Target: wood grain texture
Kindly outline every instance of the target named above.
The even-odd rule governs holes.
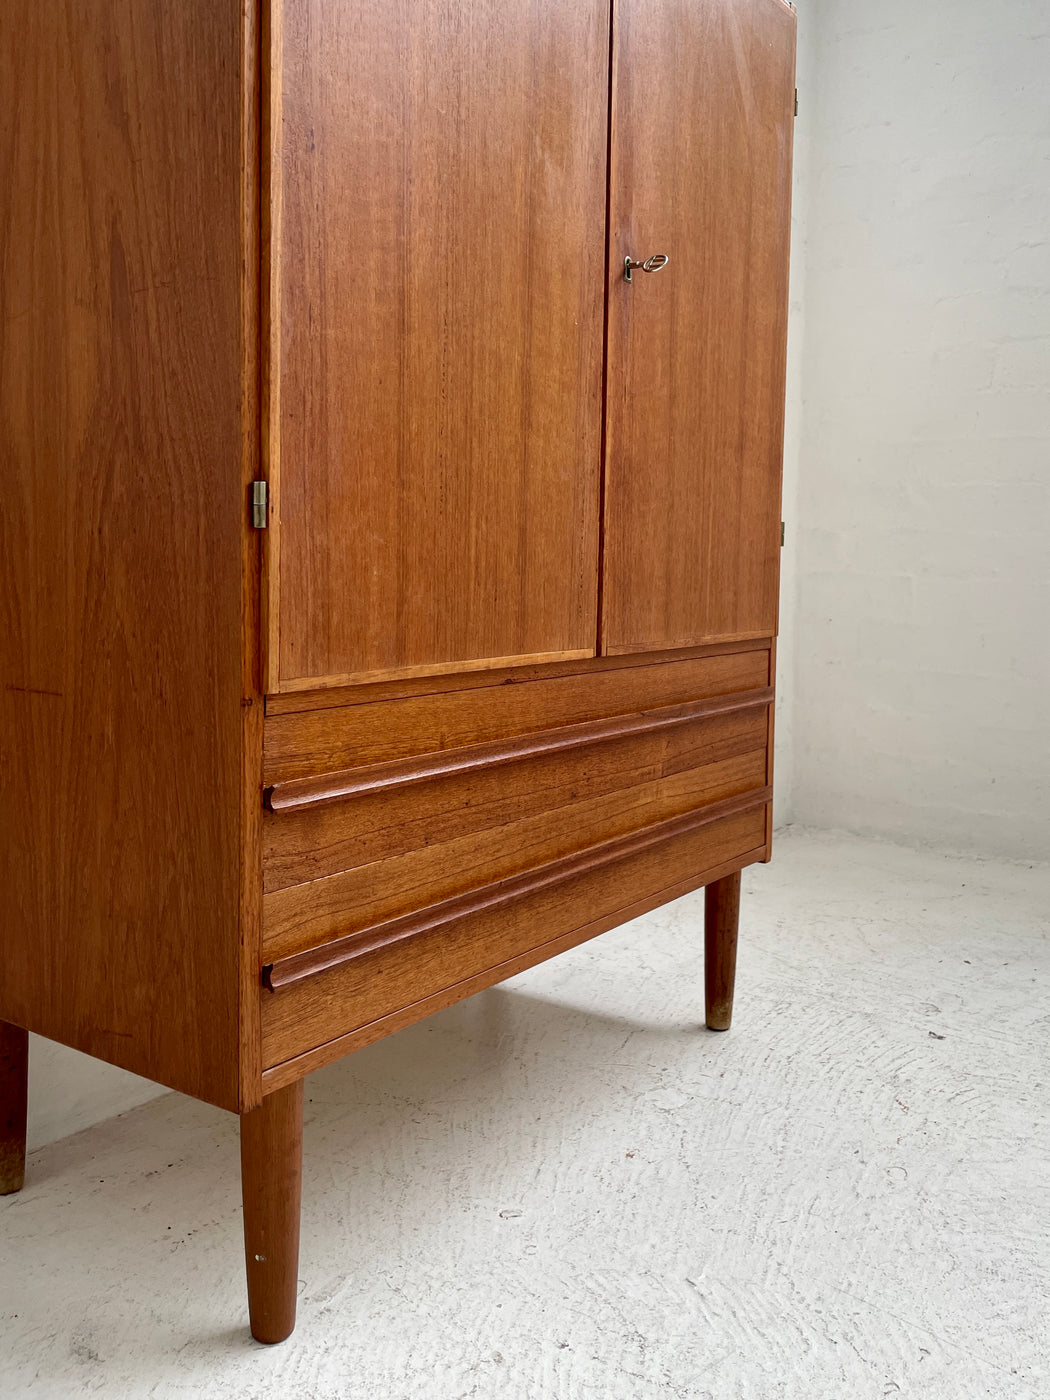
[[[26,1149],[28,1063],[28,1031],[0,1020],[0,1196],[18,1192],[24,1185]]]
[[[701,767],[717,767],[746,759],[742,772],[751,773],[751,756],[763,749],[765,730],[764,705],[707,717],[670,728],[617,738],[573,752],[540,753],[516,763],[452,773],[401,788],[365,791],[342,801],[280,811],[264,819],[264,868],[266,889],[270,892],[466,837],[481,837],[496,828],[546,814],[556,823],[563,808]],[[764,770],[753,785],[763,785]]]
[[[637,712],[646,709],[766,688],[768,678],[768,647],[641,666],[606,668],[521,682],[509,679],[496,688],[441,690],[434,694],[267,716],[264,740],[264,779],[268,786],[360,766],[514,738],[555,727]]]
[[[553,860],[569,858],[582,849],[691,812],[707,804],[744,793],[764,790],[765,750],[753,748],[749,753],[714,764],[676,768],[682,761],[680,754],[668,756],[669,775],[620,784],[583,800],[575,800],[570,775],[565,775],[563,792],[552,796],[562,804],[478,830],[476,826],[457,838],[424,846],[266,894],[264,905],[264,960],[320,945],[374,923],[492,882],[508,879]],[[663,765],[659,759],[650,765],[658,774]]]
[[[559,727],[522,736],[355,768],[312,778],[285,782],[265,790],[264,803],[271,812],[285,812],[366,794],[395,793],[408,786],[437,779],[486,773],[501,766],[565,754],[575,755],[596,745],[665,731],[705,718],[766,707],[773,700],[772,690],[691,702],[685,705],[663,707],[637,714]]]
[[[282,342],[281,332],[283,188],[283,0],[262,0],[260,20],[260,242],[260,342],[261,476],[268,484],[268,501],[262,549],[263,569],[260,640],[265,691],[276,689],[279,677],[279,576],[281,515],[277,505],[280,497]]]
[[[478,690],[584,674],[593,675],[608,671],[759,650],[767,652],[772,640],[769,636],[736,643],[718,643],[696,648],[678,648],[608,656],[604,655],[527,665],[516,661],[512,666],[448,670],[426,677],[399,677],[395,679],[360,683],[346,687],[327,687],[314,690],[267,693],[263,701],[267,716],[287,715],[326,709],[341,709],[360,704],[456,691]]]
[[[794,13],[780,0],[617,0],[614,47],[610,189],[608,348],[602,646],[606,653],[693,644],[722,637],[776,631],[794,74]],[[643,259],[657,252],[670,256],[664,270],[623,279],[624,257]]]
[[[245,1259],[252,1335],[259,1341],[270,1345],[285,1340],[294,1329],[296,1317],[301,1207],[303,1113],[303,1087],[301,1079],[264,1097],[260,1105],[240,1118],[240,1138]]]
[[[418,897],[411,901],[409,911],[400,916],[380,915],[368,921],[360,929],[330,934],[325,940],[291,955],[278,957],[264,970],[264,983],[272,992],[312,977],[374,950],[415,939],[474,914],[501,910],[543,890],[565,886],[600,869],[609,868],[637,854],[664,846],[675,838],[764,807],[771,797],[767,789],[753,788],[721,801],[687,808],[683,813],[660,816],[645,826],[635,820],[621,833],[609,833],[590,843],[583,834],[563,852],[543,861],[531,860],[522,870],[483,882],[475,878],[465,891],[424,904]],[[313,886],[282,892],[289,895],[306,895]]]
[[[604,671],[753,650],[769,651],[771,637],[733,643],[717,643],[697,648],[681,648],[611,656],[588,656],[585,660],[575,659],[526,665],[516,660],[512,666],[446,670],[435,675],[359,683],[349,687],[327,687],[314,690],[267,694],[264,699],[266,715],[284,715],[322,709],[336,709],[388,699],[407,699],[417,695],[488,688],[581,674],[597,674]]]
[[[261,1027],[256,990],[260,957],[262,921],[262,814],[260,810],[264,721],[263,660],[264,597],[260,532],[241,527],[241,670],[242,752],[240,824],[239,1015],[238,1109],[242,1112],[258,1106],[262,1096]],[[240,169],[241,257],[241,500],[250,501],[252,482],[262,475],[263,421],[261,335],[264,289],[262,283],[262,173],[261,169],[263,28],[256,0],[242,0],[241,145]]]
[[[671,888],[696,888],[715,867],[760,859],[764,830],[764,809],[759,807],[678,830],[669,822],[661,838],[648,843],[639,835],[634,850],[621,847],[610,860],[567,862],[546,881],[536,879],[531,890],[516,889],[506,901],[483,897],[459,910],[438,908],[429,925],[422,919],[376,933],[381,945],[336,963],[343,950],[331,949],[333,966],[275,992],[262,990],[264,1064],[267,1069],[464,983],[577,930],[602,931],[631,916],[627,911]],[[367,946],[358,938],[357,950]]]
[[[399,665],[351,674],[345,673],[320,677],[281,679],[274,682],[285,695],[303,692],[313,697],[319,691],[363,687],[386,681],[425,680],[464,673],[525,667],[545,667],[561,662],[591,658],[596,654],[593,646],[542,653],[474,658],[464,661],[440,662],[406,666]]]
[[[243,304],[245,206],[244,15],[239,0],[164,5],[152,0],[8,0],[0,30],[0,82],[6,108],[0,138],[0,458],[3,475],[0,509],[0,921],[5,932],[0,1016],[179,1089],[234,1109],[243,1101],[239,1081],[241,994],[258,930],[241,924],[245,765],[242,672],[246,514],[244,434],[254,390],[243,357],[252,326]]]
[[[506,960],[353,1030],[269,1067],[264,1071],[263,1082],[267,1092],[291,1083],[305,1075],[498,983],[673,900],[761,858],[761,850],[744,853],[711,869],[696,873],[630,904]]]
[[[364,0],[351,6],[319,0],[282,0],[279,147],[273,158],[279,184],[279,295],[271,335],[279,340],[279,532],[270,539],[271,687],[314,686],[433,668],[592,653],[595,645],[606,158],[608,7],[604,0],[475,0],[468,7],[448,0]]]
[[[731,1025],[735,982],[741,883],[740,872],[736,872],[707,885],[705,892],[705,992],[706,1024],[711,1030],[726,1031]]]

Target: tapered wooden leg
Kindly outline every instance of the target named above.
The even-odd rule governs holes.
[[[271,1344],[285,1340],[294,1329],[296,1315],[301,1195],[303,1088],[301,1080],[266,1097],[260,1107],[241,1116],[241,1162],[245,1249],[251,1332],[258,1341]]]
[[[724,1031],[731,1028],[736,962],[741,880],[741,872],[735,872],[707,886],[705,892],[705,968],[706,1024],[710,1029]]]
[[[28,1054],[28,1033],[19,1027],[0,1021],[0,1196],[20,1191],[24,1183],[26,1143]]]

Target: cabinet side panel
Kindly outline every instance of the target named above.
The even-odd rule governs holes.
[[[0,32],[0,190],[0,735],[0,1017],[225,1107],[238,1104],[242,778],[242,567],[246,506],[243,487],[244,333],[242,246],[243,16],[239,0],[7,0]]]

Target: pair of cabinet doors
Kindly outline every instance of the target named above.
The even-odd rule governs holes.
[[[267,689],[283,692],[383,678],[678,647],[774,634],[776,623],[795,17],[781,0],[278,0],[271,14],[268,131],[270,225],[267,456],[271,508],[266,551]],[[625,275],[625,259],[668,258],[663,270]]]

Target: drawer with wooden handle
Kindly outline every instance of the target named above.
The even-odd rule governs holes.
[[[760,858],[767,839],[769,687],[681,698],[680,685],[698,682],[697,665],[675,661],[660,667],[637,667],[609,693],[608,707],[650,701],[648,707],[579,721],[558,695],[499,688],[485,698],[473,726],[443,732],[480,741],[404,754],[405,700],[390,700],[337,718],[368,738],[357,750],[374,761],[322,774],[285,779],[269,788],[263,834],[263,1055],[267,1070],[306,1054],[319,1062],[329,1055],[322,1047],[356,1034],[392,1015],[410,1019],[537,960],[632,916],[632,911],[660,902],[672,887],[693,888],[733,865]],[[767,679],[768,652],[749,652],[743,659],[719,657],[707,680]],[[497,738],[530,707],[533,716],[554,714],[575,721]]]

